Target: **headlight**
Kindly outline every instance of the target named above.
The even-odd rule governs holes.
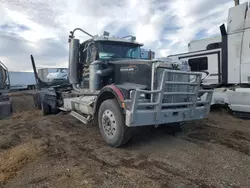
[[[135,92],[135,90],[130,90],[130,98],[131,100],[134,96]],[[145,93],[140,93],[139,99],[144,99],[146,97]]]

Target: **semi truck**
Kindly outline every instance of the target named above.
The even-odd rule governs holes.
[[[146,60],[141,59],[140,54],[141,44],[136,41],[134,36],[127,38],[123,38],[109,37],[109,32],[104,32],[102,36],[94,36],[79,28],[77,28],[70,32],[69,41],[69,84],[64,86],[60,85],[46,88],[40,92],[41,98],[41,107],[44,115],[65,111],[85,124],[92,123],[99,125],[100,132],[105,142],[113,147],[119,147],[128,142],[131,137],[131,129],[134,127],[152,125],[165,125],[174,124],[178,127],[183,121],[188,121],[202,119],[209,113],[213,90],[205,89],[200,87],[202,73],[198,72],[183,71],[175,64],[162,61]],[[76,31],[80,31],[89,36],[88,40],[82,42],[74,36]],[[34,63],[32,59],[34,70],[36,71]]]
[[[10,96],[9,94],[10,84],[9,76],[7,67],[0,61],[0,119],[6,117],[10,116],[12,113],[12,106]]]
[[[203,77],[204,79],[202,85],[206,88],[211,88],[215,90],[211,101],[212,105],[226,105],[235,114],[241,116],[249,117],[250,107],[250,17],[249,4],[247,2],[231,8],[229,10],[227,25],[227,30],[224,24],[220,26],[221,36],[201,40],[191,41],[188,45],[188,52],[186,53],[171,55],[169,58],[188,61],[192,71],[199,71],[203,72]]]

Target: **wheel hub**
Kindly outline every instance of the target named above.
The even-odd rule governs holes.
[[[116,127],[116,122],[113,112],[109,110],[105,110],[102,116],[102,123],[103,129],[106,135],[110,137],[113,137],[115,135]]]

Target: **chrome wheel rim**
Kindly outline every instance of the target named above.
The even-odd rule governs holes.
[[[115,117],[112,111],[108,110],[105,110],[102,116],[102,124],[104,132],[107,136],[111,138],[114,137],[117,128],[116,121]]]

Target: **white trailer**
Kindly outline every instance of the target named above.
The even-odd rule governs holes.
[[[13,90],[24,90],[29,89],[27,90],[35,89],[36,83],[35,77],[33,72],[15,72],[9,71],[10,85],[10,89]]]
[[[221,36],[216,36],[218,37],[213,37],[199,40],[195,40],[191,41],[188,45],[188,52],[193,52],[203,50],[207,50],[207,46],[208,44],[217,43],[221,42]]]
[[[239,112],[242,114],[245,112],[250,113],[250,16],[249,5],[247,2],[231,8],[230,7],[228,16],[227,29],[226,29],[224,23],[220,28],[221,36],[213,38],[201,40],[193,41],[188,44],[188,53],[177,54],[169,56],[169,57],[188,61],[192,71],[200,71],[204,73],[203,87],[214,88],[214,92],[212,102],[212,104],[221,104],[228,105],[231,110],[235,112]]]

